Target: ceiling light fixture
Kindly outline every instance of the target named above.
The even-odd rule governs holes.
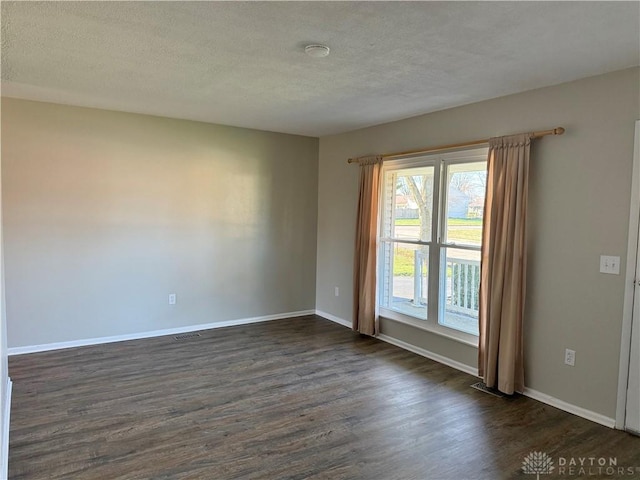
[[[305,53],[310,56],[315,58],[319,58],[328,56],[330,52],[330,48],[324,45],[318,45],[315,44],[311,45],[307,45],[305,48]]]

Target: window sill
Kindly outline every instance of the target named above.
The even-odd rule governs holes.
[[[472,347],[477,348],[479,340],[476,336],[444,327],[427,320],[421,320],[384,308],[380,308],[379,316],[385,319],[408,325],[464,344]]]

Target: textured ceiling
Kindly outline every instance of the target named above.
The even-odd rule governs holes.
[[[7,96],[204,121],[274,131],[316,136],[336,133],[638,65],[640,61],[640,2],[18,2],[2,1],[2,94]],[[304,55],[304,45],[319,42],[331,47],[331,56],[318,59]]]

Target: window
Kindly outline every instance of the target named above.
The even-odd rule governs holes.
[[[475,342],[478,332],[480,261],[483,210],[486,187],[486,168],[487,148],[384,162],[383,170],[383,197],[381,204],[379,250],[379,299],[380,313],[384,316],[418,325],[459,339]]]

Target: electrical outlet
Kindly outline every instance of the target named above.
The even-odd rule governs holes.
[[[571,366],[575,366],[575,359],[576,353],[575,351],[570,349],[566,349],[565,352],[565,359],[564,363],[567,365]]]
[[[169,293],[168,301],[169,305],[175,305],[177,301],[177,295],[174,293],[170,294]]]
[[[339,287],[336,286],[334,290],[336,298],[337,297],[339,296]]]

